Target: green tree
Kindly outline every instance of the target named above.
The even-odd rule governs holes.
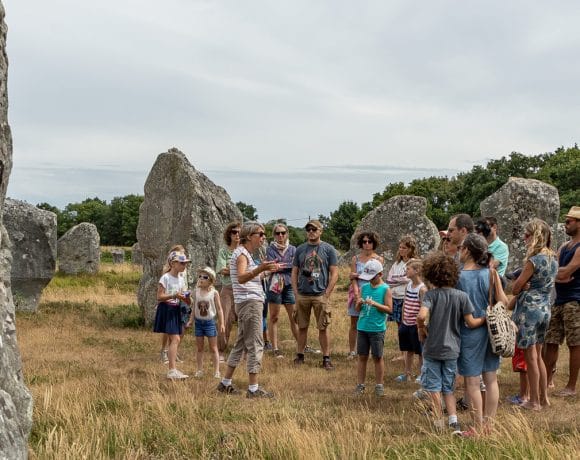
[[[360,210],[358,204],[352,201],[345,201],[341,203],[336,211],[332,212],[328,224],[328,228],[337,239],[338,248],[346,250],[350,247],[350,240],[359,222],[359,214]]]
[[[238,208],[242,214],[244,219],[244,220],[257,221],[258,219],[257,209],[254,206],[240,201],[240,202],[235,203]]]
[[[136,233],[139,217],[139,208],[145,197],[132,194],[121,197],[116,197],[112,199],[109,207],[105,224],[102,230],[109,244],[115,245],[130,246],[136,242]]]

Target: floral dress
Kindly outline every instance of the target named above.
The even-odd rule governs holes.
[[[550,294],[553,287],[558,265],[554,256],[542,254],[538,254],[528,259],[534,267],[534,271],[529,281],[530,285],[529,289],[521,292],[518,296],[516,310],[513,316],[514,321],[518,327],[517,342],[517,346],[523,350],[533,345],[543,343],[551,315],[550,310]]]

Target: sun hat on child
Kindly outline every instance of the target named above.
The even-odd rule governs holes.
[[[209,275],[213,282],[214,281],[216,280],[216,275],[215,271],[211,268],[206,266],[206,267],[198,269],[198,274],[201,273],[205,273]]]
[[[368,281],[374,278],[375,276],[383,271],[383,265],[379,261],[375,259],[371,259],[365,263],[362,273],[359,274],[358,278],[364,280]]]
[[[169,255],[168,259],[170,263],[174,261],[181,262],[191,262],[191,260],[186,256],[184,252],[178,251],[172,251]]]

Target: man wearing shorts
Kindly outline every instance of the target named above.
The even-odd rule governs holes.
[[[327,370],[332,370],[333,366],[330,359],[330,340],[328,330],[331,318],[329,298],[338,279],[337,255],[334,246],[320,240],[324,226],[317,220],[311,220],[306,224],[307,242],[298,247],[294,256],[291,277],[293,290],[296,294],[295,317],[298,326],[297,355],[293,363],[299,365],[304,363],[304,351],[307,341],[307,336],[311,313],[314,310],[321,348],[323,353],[322,367]]]
[[[555,305],[552,307],[549,328],[545,339],[546,351],[544,356],[548,377],[548,382],[552,381],[553,370],[558,358],[558,350],[565,337],[569,352],[569,379],[566,387],[554,393],[554,396],[571,397],[576,396],[576,384],[580,367],[580,226],[580,206],[573,206],[565,218],[565,232],[572,238],[568,242],[563,244],[558,251],[559,267],[555,281],[556,293]]]

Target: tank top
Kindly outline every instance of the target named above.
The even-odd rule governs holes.
[[[418,313],[420,309],[420,300],[419,295],[420,291],[425,285],[421,282],[417,287],[413,288],[413,283],[411,280],[406,287],[404,303],[403,310],[402,322],[407,326],[412,326],[416,325],[416,320]]]
[[[240,284],[238,280],[237,263],[237,259],[240,257],[246,257],[248,265],[247,266],[247,271],[251,271],[255,269],[257,265],[252,256],[244,246],[240,246],[234,250],[230,263],[230,275],[232,283],[234,299],[234,303],[238,304],[250,300],[264,301],[264,292],[259,275],[250,280],[244,284]]]
[[[195,288],[195,297],[194,314],[196,319],[207,320],[211,320],[216,316],[217,312],[215,305],[215,289],[212,289],[208,292],[203,293],[200,288]]]
[[[555,283],[556,291],[556,299],[555,304],[560,305],[574,301],[580,301],[580,269],[577,269],[572,275],[573,279],[568,283]],[[571,246],[568,244],[561,248],[559,258],[559,266],[563,267],[569,264],[573,257],[576,250],[578,250],[580,243],[577,243]]]

